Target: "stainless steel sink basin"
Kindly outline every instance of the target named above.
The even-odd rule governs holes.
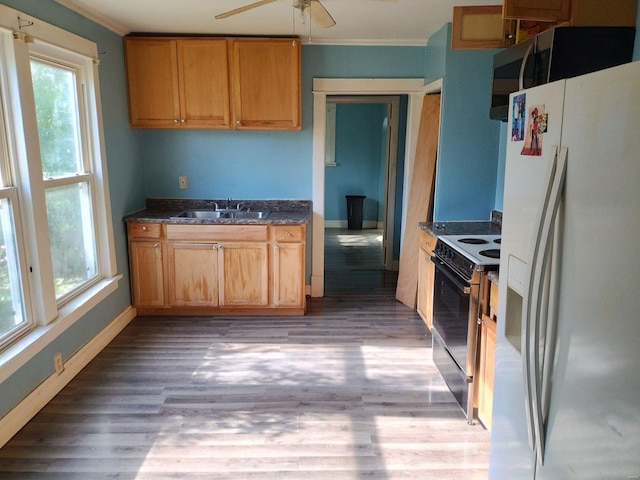
[[[233,219],[264,219],[269,215],[270,211],[246,211],[226,210],[222,211],[210,210],[186,210],[172,217],[173,218],[184,218],[207,219],[220,219],[224,218]]]
[[[245,219],[263,219],[269,216],[270,211],[239,211],[237,212],[230,212],[230,218]]]

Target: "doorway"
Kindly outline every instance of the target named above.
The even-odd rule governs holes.
[[[422,79],[314,79],[313,84],[314,103],[313,114],[313,209],[311,249],[311,296],[318,297],[324,295],[324,279],[325,267],[324,263],[325,225],[325,168],[327,98],[333,95],[408,95],[406,145],[404,162],[405,168],[402,184],[405,198],[412,167],[412,160],[415,154],[419,117],[423,96],[424,83]]]
[[[325,294],[340,292],[341,279],[356,272],[371,272],[373,277],[378,277],[381,271],[398,271],[397,249],[394,261],[394,239],[400,235],[396,230],[396,177],[398,170],[398,137],[400,129],[400,96],[379,96],[360,95],[356,96],[327,96],[325,166]],[[363,229],[357,229],[358,219],[354,220],[357,228],[347,229],[347,212],[345,198],[348,194],[365,196],[361,218]],[[336,283],[335,288],[329,288],[332,281]]]

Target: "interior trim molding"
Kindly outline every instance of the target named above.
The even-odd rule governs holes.
[[[312,214],[311,255],[311,297],[324,297],[324,265],[325,191],[325,159],[326,113],[327,95],[409,95],[405,144],[405,173],[403,181],[403,198],[402,225],[406,219],[406,199],[415,157],[420,116],[424,94],[424,79],[408,78],[379,78],[313,78],[313,133],[312,202],[313,210]],[[402,249],[403,234],[400,241]]]
[[[99,353],[135,318],[137,313],[135,308],[129,306],[101,331],[64,363],[64,371],[59,375],[55,372],[51,375],[2,418],[0,420],[0,449],[22,428],[50,401]]]

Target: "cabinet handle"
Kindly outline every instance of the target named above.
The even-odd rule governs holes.
[[[293,235],[288,231],[285,231],[285,236],[290,237]]]

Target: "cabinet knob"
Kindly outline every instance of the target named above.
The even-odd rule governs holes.
[[[145,226],[143,226],[142,229],[143,231],[147,231],[147,227]]]
[[[185,123],[185,119],[181,119],[181,123],[185,124],[183,123]]]
[[[242,125],[241,120],[237,120],[236,123],[236,125],[240,126]]]
[[[177,124],[178,123],[178,119],[174,119],[174,124]]]
[[[159,248],[159,243],[155,243],[154,246],[155,249]]]
[[[290,237],[293,235],[288,231],[285,231],[285,236]]]

